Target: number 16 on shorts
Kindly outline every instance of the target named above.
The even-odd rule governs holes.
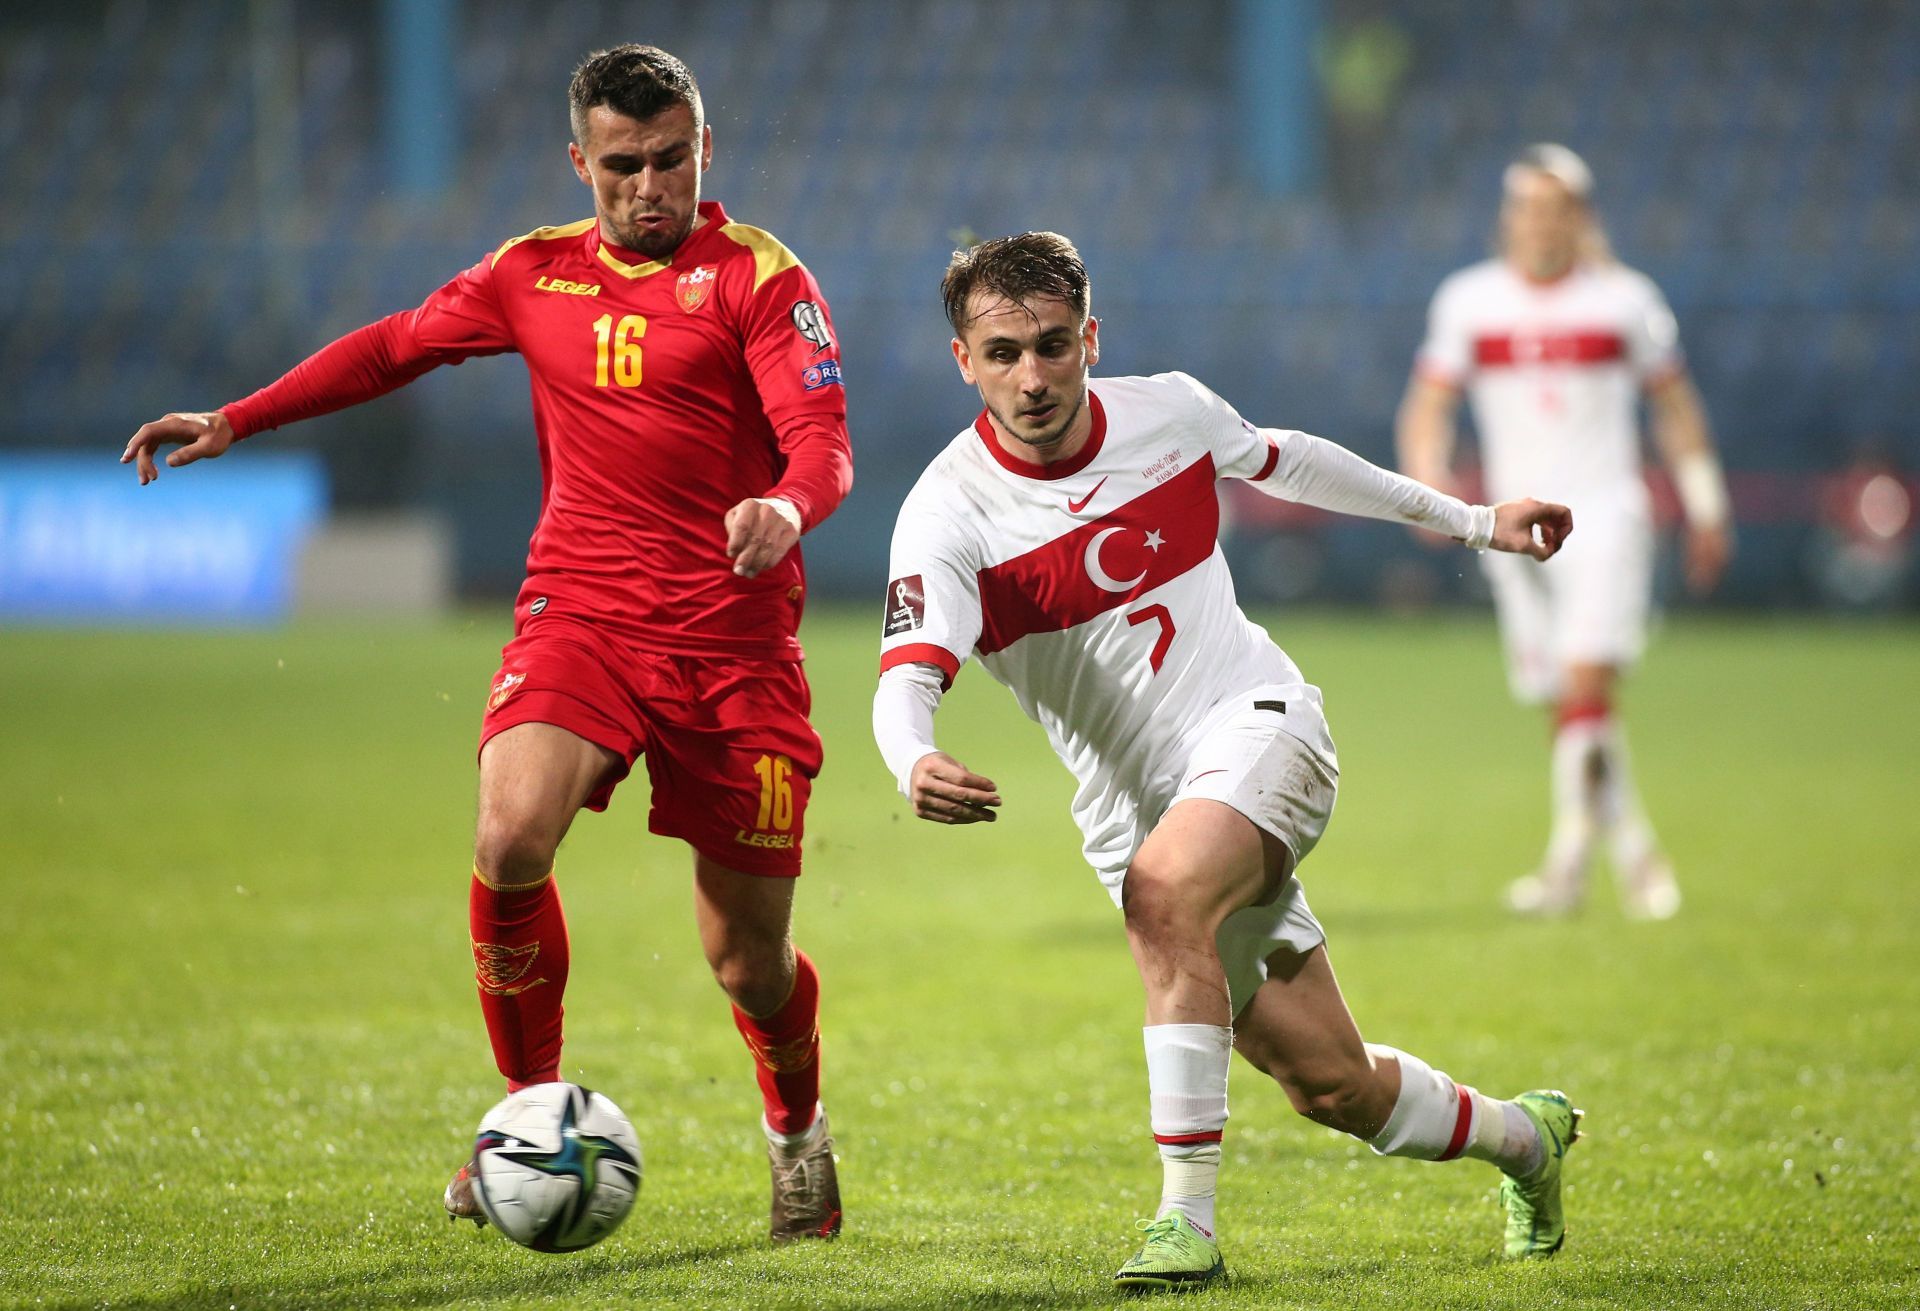
[[[784,754],[762,754],[752,766],[759,780],[759,804],[753,832],[739,830],[735,840],[745,845],[769,848],[787,848],[793,846],[794,798],[792,761]]]

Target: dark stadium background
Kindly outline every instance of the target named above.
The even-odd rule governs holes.
[[[647,4],[268,0],[9,0],[0,15],[0,455],[22,447],[114,455],[137,424],[168,409],[210,408],[262,384],[330,338],[418,299],[509,236],[591,213],[565,159],[564,81],[584,51],[620,40],[649,40],[683,55],[701,79],[717,145],[706,193],[793,246],[825,285],[843,340],[859,478],[851,499],[806,545],[817,593],[863,597],[878,586],[893,509],[926,460],[974,410],[949,361],[935,283],[956,237],[1046,226],[1071,234],[1090,260],[1109,372],[1192,370],[1260,422],[1318,431],[1388,463],[1391,419],[1435,284],[1487,250],[1502,163],[1522,143],[1556,138],[1588,156],[1616,248],[1669,293],[1732,477],[1742,552],[1715,603],[1747,607],[1913,608],[1920,600],[1912,558],[1920,408],[1920,5],[1899,2],[1399,0],[1109,2],[738,0]],[[495,597],[515,584],[539,486],[522,368],[509,357],[441,371],[385,401],[259,441],[323,453],[338,514],[425,511],[451,530],[459,593]],[[1253,597],[1417,604],[1472,594],[1477,580],[1393,534],[1285,516],[1242,523],[1231,544]]]

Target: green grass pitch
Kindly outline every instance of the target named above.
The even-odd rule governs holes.
[[[1003,821],[956,831],[913,822],[878,762],[866,729],[878,617],[823,609],[805,632],[829,766],[816,792],[797,930],[825,975],[826,1077],[849,1220],[841,1243],[772,1251],[764,1243],[767,1180],[751,1068],[694,942],[685,849],[645,833],[645,783],[628,782],[608,815],[583,817],[559,858],[574,940],[566,1072],[625,1106],[645,1143],[647,1175],[637,1212],[614,1238],[583,1255],[543,1257],[442,1218],[437,1196],[498,1089],[473,996],[464,924],[475,726],[502,635],[499,613],[425,630],[305,627],[264,634],[0,634],[0,1008],[0,1304],[17,1307],[1000,1307],[1109,1305],[1108,1280],[1157,1197],[1134,981],[1118,917],[1078,858],[1065,774],[1004,692],[970,669],[943,712],[943,744],[1003,786]],[[1268,1307],[1915,1307],[1920,1293],[1920,628],[1688,620],[1670,627],[1626,696],[1640,776],[1689,898],[1672,924],[1625,924],[1606,895],[1574,923],[1515,924],[1497,902],[1544,839],[1544,728],[1504,698],[1490,620],[1290,615],[1270,627],[1324,691],[1344,770],[1339,814],[1303,873],[1361,1028],[1493,1092],[1563,1085],[1589,1113],[1569,1167],[1571,1238],[1558,1261],[1516,1269],[1498,1262],[1497,1177],[1483,1165],[1388,1161],[1291,1115],[1276,1088],[1236,1065],[1220,1211],[1232,1285],[1200,1303]]]

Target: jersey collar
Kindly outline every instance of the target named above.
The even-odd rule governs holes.
[[[718,201],[702,201],[696,210],[706,223],[692,231],[678,249],[665,259],[648,261],[640,254],[605,241],[601,236],[597,222],[589,229],[588,248],[602,264],[629,279],[639,279],[665,270],[710,232],[719,230],[730,222]]]
[[[1052,481],[1071,476],[1086,468],[1100,452],[1106,432],[1107,422],[1104,408],[1097,395],[1089,387],[1087,394],[1091,417],[1091,430],[1085,444],[1075,455],[1062,462],[1044,465],[1031,464],[1008,453],[1001,445],[987,411],[983,409],[977,418],[974,427],[990,455],[1005,469],[1017,475],[1035,480]]]

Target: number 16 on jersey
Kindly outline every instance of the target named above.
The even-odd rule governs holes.
[[[640,385],[642,374],[641,348],[638,339],[646,334],[647,320],[643,315],[624,315],[616,322],[612,314],[604,314],[592,324],[596,337],[596,362],[595,385],[602,388],[609,385],[610,374],[613,383],[621,387],[634,387]]]

